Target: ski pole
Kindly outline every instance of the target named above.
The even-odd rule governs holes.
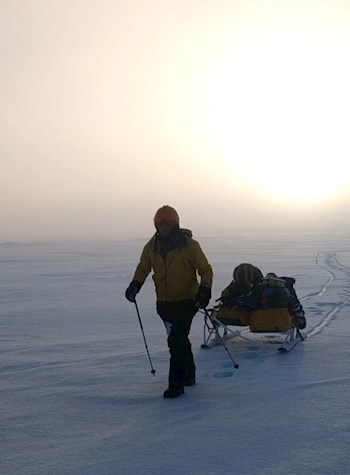
[[[234,360],[225,343],[224,340],[220,334],[218,330],[217,329],[217,334],[228,355],[231,360],[233,364],[235,369],[237,369],[239,368],[239,364]],[[211,317],[211,316],[206,308],[204,308],[205,315],[208,317],[213,326],[215,326],[215,325]]]
[[[150,364],[151,368],[151,372],[155,377],[155,370],[153,367],[152,362],[148,348],[147,344],[143,327],[136,299],[134,301],[137,314],[140,326],[142,333],[145,346]]]

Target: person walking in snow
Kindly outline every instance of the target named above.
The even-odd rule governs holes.
[[[167,340],[170,356],[168,387],[163,394],[164,398],[176,398],[184,393],[184,386],[191,386],[195,384],[195,376],[196,370],[189,335],[193,318],[199,308],[205,308],[210,300],[213,275],[212,267],[209,263],[198,242],[193,239],[191,230],[179,228],[179,217],[177,212],[173,207],[166,205],[158,209],[154,217],[154,222],[156,233],[145,246],[143,250],[133,278],[125,293],[126,298],[131,302],[135,302],[136,296],[151,271],[155,286],[157,300],[156,305],[157,312],[165,325],[167,333]],[[199,283],[197,274],[201,278]]]

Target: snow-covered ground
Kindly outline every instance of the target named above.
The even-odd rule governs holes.
[[[191,337],[197,368],[197,385],[186,389],[185,396],[172,400],[163,400],[162,395],[167,383],[168,355],[164,328],[155,311],[154,291],[150,277],[137,298],[149,349],[156,374],[152,375],[134,306],[125,300],[124,291],[130,280],[146,238],[123,242],[5,243],[0,244],[1,353],[0,368],[1,451],[0,473],[6,475],[86,474],[155,475],[213,475],[228,474],[247,475],[294,474],[348,475],[350,471],[350,373],[349,368],[350,358],[350,253],[349,236],[316,235],[270,237],[198,238],[214,269],[213,304],[223,288],[230,282],[234,266],[243,261],[255,263],[265,273],[270,271],[296,277],[298,294],[305,308],[309,324],[303,333],[309,337],[287,354],[277,352],[275,340],[262,335],[229,343],[228,348],[241,367],[234,369],[223,347],[202,350],[203,314],[195,317]]]

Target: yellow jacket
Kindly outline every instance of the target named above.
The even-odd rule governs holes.
[[[212,284],[213,274],[212,268],[202,250],[198,242],[192,239],[191,231],[182,229],[179,232],[179,237],[174,245],[162,256],[157,234],[153,236],[149,242],[145,245],[133,278],[142,285],[151,271],[153,270],[152,276],[155,286],[158,301],[173,302],[194,298],[198,290],[200,284],[211,288]],[[200,277],[200,281],[198,284],[197,273]]]

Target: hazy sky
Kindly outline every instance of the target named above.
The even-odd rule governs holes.
[[[350,230],[348,206],[350,202],[350,2],[346,0],[289,1],[275,0],[0,0],[1,171],[0,240],[52,237],[92,237],[147,236],[153,232],[152,221],[155,210],[164,203],[177,207],[183,226],[192,228],[196,236],[212,232],[233,232],[244,229],[303,229]]]

